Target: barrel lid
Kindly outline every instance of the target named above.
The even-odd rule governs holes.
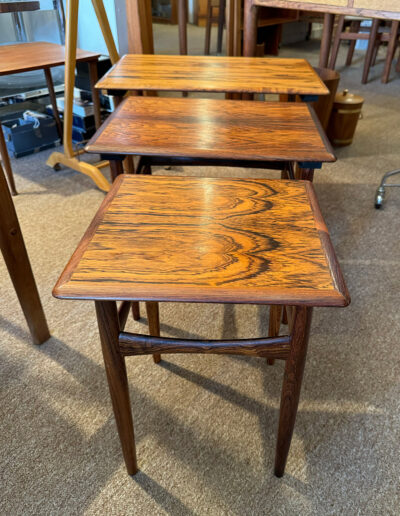
[[[358,95],[353,94],[349,93],[349,90],[345,89],[343,92],[336,94],[335,99],[335,103],[350,104],[359,104],[364,102],[364,98]]]

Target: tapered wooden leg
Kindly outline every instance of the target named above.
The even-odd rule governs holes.
[[[187,30],[188,6],[187,4],[188,0],[178,0],[178,14],[179,36],[179,41],[180,55],[187,55]]]
[[[269,322],[269,328],[268,337],[275,337],[279,335],[282,313],[282,305],[270,305]],[[272,366],[276,360],[272,358],[268,358],[267,363]]]
[[[363,74],[362,79],[362,83],[365,84],[368,82],[368,77],[373,57],[373,55],[379,28],[380,20],[376,19],[373,19],[372,24],[371,30],[368,42],[368,46],[364,64]]]
[[[59,115],[54,88],[51,72],[50,68],[44,68],[44,71],[48,90],[51,102],[53,112],[53,116],[55,120],[57,128],[58,133],[61,140],[63,137],[63,126]]]
[[[7,176],[9,187],[11,192],[14,196],[18,194],[15,185],[11,164],[4,136],[2,127],[0,122],[0,157],[3,163],[5,171]]]
[[[97,61],[89,61],[88,65],[89,67],[89,71],[90,85],[94,110],[95,126],[97,130],[101,125],[101,111],[100,96],[99,91],[95,86],[98,80],[98,65]]]
[[[205,45],[204,54],[209,56],[210,50],[211,28],[212,23],[211,21],[212,17],[212,13],[211,0],[208,0],[207,5],[207,13],[205,33]]]
[[[282,324],[287,325],[288,323],[288,317],[287,310],[286,306],[283,306],[282,315]]]
[[[223,32],[225,21],[225,0],[220,0],[219,4],[218,21],[218,25],[217,46],[217,53],[222,53],[222,48]]]
[[[6,180],[0,164],[0,248],[4,258],[10,277],[12,281],[29,328],[34,344],[40,344],[51,338],[29,260],[19,223]],[[3,298],[2,303],[7,301]]]
[[[119,175],[124,173],[122,160],[109,160],[111,175],[112,183],[116,178]]]
[[[116,301],[95,301],[96,311],[101,343],[108,383],[116,422],[126,466],[128,473],[133,476],[138,470],[137,466],[134,433],[127,375],[125,361],[119,350],[118,336],[120,331]]]
[[[140,320],[140,307],[139,302],[135,301],[133,301],[132,304],[132,315],[134,320],[136,321]]]
[[[278,434],[275,461],[275,475],[280,478],[284,472],[293,433],[296,417],[304,369],[312,315],[312,308],[308,307],[296,307],[294,315],[293,326],[291,334],[292,339],[290,351],[286,363],[281,398]]]
[[[148,319],[149,331],[150,335],[155,336],[160,336],[159,310],[159,306],[157,302],[146,302],[146,310]],[[153,354],[153,359],[155,363],[159,363],[161,360],[161,355],[157,353],[158,354]]]
[[[329,64],[329,68],[333,70],[335,69],[336,62],[339,50],[341,39],[341,35],[343,31],[345,20],[345,18],[342,14],[339,18],[337,27],[332,47],[331,56]]]
[[[350,43],[348,52],[346,60],[346,66],[350,66],[352,62],[353,57],[356,44],[356,40],[351,40]],[[354,33],[358,33],[360,29],[361,21],[353,21],[351,24],[350,28],[350,32]]]
[[[392,21],[391,26],[390,38],[389,41],[387,51],[385,66],[384,72],[382,78],[382,83],[388,83],[389,79],[391,67],[395,52],[397,44],[399,27],[399,21]]]
[[[312,182],[314,177],[314,169],[297,167],[296,169],[296,173],[295,175],[296,179],[305,180]]]
[[[332,37],[333,29],[334,26],[335,14],[325,13],[324,18],[323,32],[321,42],[320,52],[319,67],[322,68],[326,68],[328,64]]]
[[[244,28],[243,39],[243,55],[247,57],[254,57],[256,53],[257,37],[257,28],[258,10],[258,6],[254,5],[252,0],[245,0],[244,9],[244,23],[243,30]]]

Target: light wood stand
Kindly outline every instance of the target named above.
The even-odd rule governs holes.
[[[65,86],[64,125],[63,138],[64,152],[53,152],[46,163],[54,168],[60,164],[73,169],[90,177],[99,188],[105,191],[109,190],[110,184],[101,172],[101,168],[107,167],[108,162],[104,161],[94,164],[90,164],[79,160],[79,156],[85,151],[74,151],[72,143],[73,103],[75,76],[78,20],[78,16],[79,0],[67,0],[66,38],[65,47]],[[108,50],[112,65],[118,61],[119,57],[104,6],[103,0],[91,0]],[[95,76],[91,72],[91,77]]]

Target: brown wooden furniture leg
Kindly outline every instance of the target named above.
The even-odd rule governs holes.
[[[122,160],[111,160],[109,161],[110,165],[111,176],[112,182],[116,179],[119,175],[124,173]]]
[[[63,126],[60,118],[56,100],[56,97],[50,68],[44,68],[44,70],[46,81],[51,102],[53,112],[53,116],[55,120],[57,128],[58,133],[61,140],[63,137]]]
[[[212,7],[211,0],[207,0],[206,14],[207,12],[206,17],[205,38],[205,43],[204,54],[209,56],[210,52],[210,43],[211,35],[212,17],[212,13],[213,9]]]
[[[95,126],[97,130],[101,125],[101,109],[99,89],[98,91],[95,87],[98,80],[98,75],[97,60],[95,61],[89,61],[88,66],[89,64],[89,69],[90,85],[94,107]]]
[[[331,56],[329,64],[329,68],[333,70],[335,69],[336,62],[339,50],[341,39],[341,35],[343,31],[345,20],[345,18],[342,14],[340,17],[339,15],[338,23],[333,43],[332,48]]]
[[[223,32],[225,21],[225,0],[220,0],[219,4],[218,21],[218,25],[217,46],[217,53],[221,54],[222,52],[222,48]]]
[[[188,9],[187,0],[178,0],[178,14],[179,36],[179,41],[180,55],[187,55],[187,31],[188,13]]]
[[[244,24],[243,47],[243,52],[244,56],[249,57],[254,57],[256,53],[257,37],[257,26],[258,10],[258,6],[252,4],[252,0],[245,0],[244,9]]]
[[[12,195],[18,195],[15,185],[13,173],[9,156],[8,151],[6,144],[2,127],[0,122],[0,156],[3,163],[6,174],[7,174],[8,182]]]
[[[326,68],[328,65],[333,29],[334,26],[335,14],[325,13],[324,18],[323,32],[322,37],[320,51],[319,68]]]
[[[352,62],[353,57],[356,44],[356,40],[351,40],[350,43],[348,52],[346,60],[346,66],[350,66]],[[351,22],[350,28],[350,32],[354,33],[358,33],[360,29],[361,23],[362,22],[358,20]]]
[[[34,344],[41,344],[50,338],[50,334],[31,267],[14,206],[3,171],[0,165],[0,247],[8,270],[29,328]]]
[[[149,332],[151,336],[160,336],[159,310],[158,302],[146,302],[146,309],[148,320]],[[155,363],[159,363],[161,360],[161,355],[158,353],[153,354],[153,359]]]
[[[269,328],[268,337],[275,337],[279,335],[280,328],[282,315],[282,311],[283,305],[270,305],[269,322]],[[268,358],[267,361],[268,365],[273,365],[275,361],[273,358]]]
[[[140,320],[140,307],[139,302],[135,301],[133,301],[132,304],[132,314],[133,318],[135,321]]]
[[[296,170],[296,174],[295,179],[307,180],[311,182],[312,182],[314,177],[314,169],[297,167]]]
[[[390,38],[388,44],[386,59],[384,72],[382,78],[382,83],[388,83],[391,69],[391,67],[395,52],[397,44],[399,27],[399,21],[392,21],[391,25]]]
[[[364,66],[362,80],[362,84],[366,84],[368,82],[368,78],[369,72],[373,58],[374,51],[378,34],[379,26],[381,21],[377,19],[373,19],[368,45]]]
[[[293,325],[291,335],[291,345],[289,356],[286,361],[281,398],[279,422],[275,461],[275,475],[280,478],[284,473],[286,463],[291,442],[297,411],[306,357],[308,341],[312,316],[312,308],[308,307],[294,307]]]
[[[115,301],[95,301],[96,312],[103,355],[107,377],[113,408],[126,466],[129,474],[133,476],[138,470],[137,466],[134,433],[127,375],[125,361],[119,350],[119,343],[118,339],[120,330],[118,315],[117,306]]]

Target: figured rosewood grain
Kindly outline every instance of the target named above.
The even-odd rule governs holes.
[[[145,355],[155,353],[195,353],[218,354],[241,355],[264,357],[271,357],[279,359],[285,359],[288,357],[290,348],[290,337],[286,336],[271,338],[245,339],[232,340],[202,340],[180,339],[158,337],[150,337],[145,335],[122,332],[119,336],[119,347],[120,351],[124,356],[133,355]]]
[[[93,137],[85,148],[89,152],[124,155],[128,154],[238,160],[330,162],[335,161],[330,145],[323,140],[324,136],[305,103],[251,102],[245,103],[227,100],[188,98],[147,98],[131,96],[124,100],[113,114]]]
[[[292,438],[297,412],[306,357],[312,314],[312,308],[308,307],[294,307],[294,314],[293,329],[291,333],[291,345],[289,355],[286,361],[284,377],[282,388],[279,419],[278,435],[276,448],[275,463],[275,476],[280,477],[283,475]]]
[[[95,305],[105,368],[115,417],[124,457],[127,469],[129,474],[135,474],[137,471],[137,466],[134,433],[130,403],[128,382],[124,357],[119,351],[118,338],[120,328],[117,308],[115,302],[111,301],[102,302],[96,301]]]
[[[121,175],[117,178],[99,211],[54,289],[54,296],[62,298],[107,299],[161,301],[230,302],[277,304],[304,304],[312,306],[346,306],[350,301],[314,196],[311,183],[303,182],[257,179],[240,179]]]
[[[4,75],[58,66],[65,64],[65,47],[59,44],[44,42],[29,42],[9,45],[0,45],[0,75]],[[76,59],[78,62],[91,61],[96,61],[100,56],[100,54],[77,49]]]
[[[149,55],[129,54],[122,57],[118,63],[97,83],[97,88],[111,90],[150,90],[183,91],[232,92],[267,93],[289,93],[323,95],[330,93],[324,84],[307,61],[303,59],[273,58],[258,58],[195,56]]]

